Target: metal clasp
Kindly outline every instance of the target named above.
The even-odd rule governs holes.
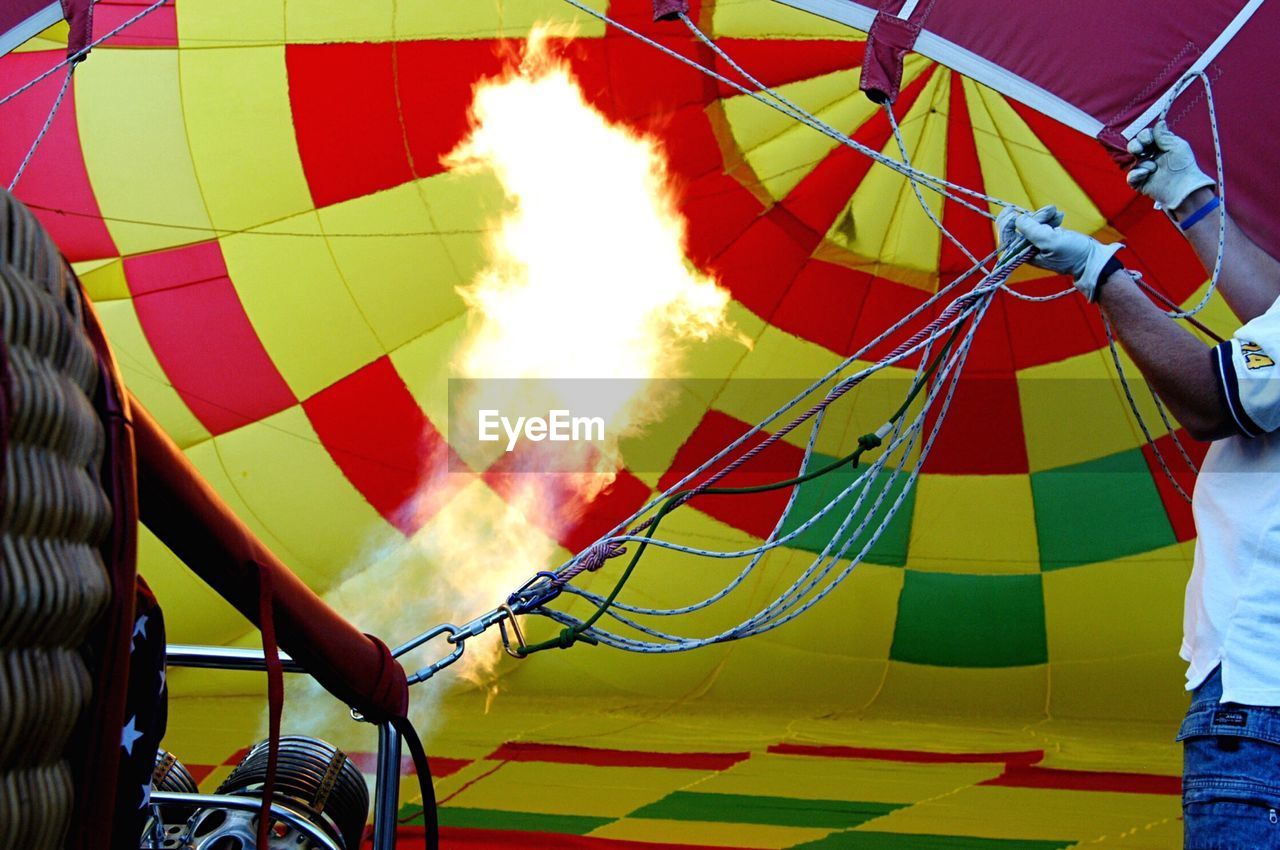
[[[505,612],[507,616],[505,620],[498,620],[501,639],[505,650],[511,657],[522,660],[527,657],[525,652],[527,645],[516,615],[509,604],[504,604],[498,609]],[[506,628],[505,621],[509,620],[518,645],[516,649],[513,649]]]
[[[448,642],[456,646],[450,654],[432,664],[422,668],[407,678],[407,684],[413,685],[429,679],[441,670],[457,661],[465,652],[465,638],[458,638],[459,629],[452,624],[442,624],[398,647],[392,653],[393,657],[398,657],[421,646],[440,635],[445,635]]]
[[[562,588],[554,583],[558,577],[556,573],[548,570],[536,572],[517,590],[508,597],[507,604],[508,611],[512,605],[519,605],[523,611],[543,605],[560,595]],[[543,579],[547,582],[540,592],[533,592],[533,587],[538,581]]]

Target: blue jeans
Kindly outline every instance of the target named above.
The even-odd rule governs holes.
[[[1222,689],[1219,667],[1197,688],[1177,738],[1184,746],[1183,803],[1185,850],[1280,850],[1280,707],[1220,704]]]

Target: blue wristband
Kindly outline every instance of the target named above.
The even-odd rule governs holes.
[[[1184,231],[1188,230],[1219,207],[1220,203],[1219,197],[1213,196],[1210,201],[1206,202],[1203,206],[1179,223],[1180,228]]]

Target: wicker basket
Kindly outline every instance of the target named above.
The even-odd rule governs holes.
[[[98,547],[110,531],[111,505],[99,482],[105,437],[92,400],[99,376],[96,356],[83,331],[80,293],[58,251],[33,216],[7,193],[0,192],[0,376],[4,379],[0,426],[4,450],[0,460],[0,685],[0,847],[33,850],[62,847],[72,811],[73,787],[63,748],[91,694],[91,680],[80,648],[88,631],[109,600],[110,586]]]

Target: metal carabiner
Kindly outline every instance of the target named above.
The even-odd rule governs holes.
[[[550,601],[560,595],[562,588],[554,584],[558,576],[554,571],[544,570],[536,573],[532,576],[516,591],[509,595],[506,608],[510,609],[514,605],[520,605],[522,609],[538,607]],[[526,595],[540,579],[546,579],[548,590],[535,595]]]
[[[431,640],[441,635],[447,635],[446,640],[454,644],[454,649],[449,655],[421,669],[407,677],[407,685],[413,685],[425,681],[433,676],[441,670],[457,661],[465,652],[465,638],[454,640],[460,630],[452,624],[442,624],[398,647],[392,653],[393,657],[398,657],[420,647]]]
[[[512,629],[518,644],[518,649],[513,649],[506,629],[505,620],[498,621],[501,639],[505,650],[511,657],[522,660],[528,656],[525,652],[527,645],[515,613],[509,604],[504,604],[497,609],[506,612],[507,618],[511,623]]]
[[[414,685],[427,680],[443,669],[451,665],[463,655],[465,648],[465,641],[459,641],[451,654],[440,660],[419,670],[407,678],[407,685]]]
[[[409,640],[392,651],[392,656],[398,658],[403,655],[418,648],[433,639],[443,634],[451,636],[458,634],[458,628],[452,624],[446,623],[437,626]]]

